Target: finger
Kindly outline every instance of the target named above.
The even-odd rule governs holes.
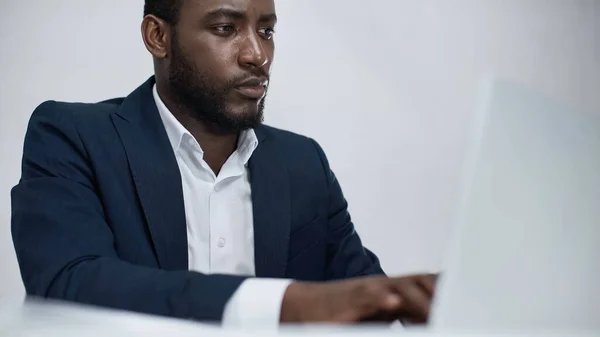
[[[416,279],[417,283],[422,289],[426,291],[430,298],[434,296],[437,280],[437,275],[431,274],[428,275],[423,275],[419,277]]]
[[[396,320],[398,316],[398,313],[402,306],[402,299],[400,295],[385,289],[386,290],[380,293],[379,298],[375,298],[374,305],[369,308],[370,310],[365,311],[359,322],[368,322],[372,323],[377,322],[383,322],[390,323]]]
[[[394,311],[399,310],[402,305],[402,297],[399,295],[395,293],[391,292],[387,292],[382,295],[379,306],[380,310],[387,311]]]
[[[389,291],[388,289],[383,288],[378,291],[373,293],[365,299],[365,302],[363,302],[362,315],[366,316],[370,316],[382,312],[396,312],[402,308],[403,304],[402,297],[398,294],[394,292]]]
[[[397,312],[402,306],[402,297],[396,292],[391,289],[388,284],[390,282],[386,279],[370,279],[362,281],[356,293],[353,296],[360,309],[360,318],[369,317],[377,314],[381,312]]]
[[[367,317],[362,318],[359,322],[360,323],[388,323],[386,324],[392,323],[397,320],[397,313],[395,312],[379,312],[374,315]]]
[[[429,316],[431,303],[431,298],[423,288],[419,286],[414,278],[405,279],[399,279],[393,283],[394,289],[399,293],[402,298],[402,303],[401,314],[412,320],[423,322],[427,321]]]

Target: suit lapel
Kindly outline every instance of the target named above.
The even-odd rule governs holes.
[[[186,221],[180,173],[174,154],[152,95],[153,77],[139,88],[126,98],[117,114],[112,116],[114,124],[125,148],[133,178],[149,229],[160,267],[167,270],[188,270]],[[288,255],[291,214],[289,175],[287,169],[265,127],[260,127],[255,130],[260,143],[254,152],[249,162],[250,179],[252,194],[256,276],[281,278],[285,277]]]
[[[259,141],[259,145],[254,152],[249,163],[254,219],[255,265],[256,276],[278,278],[285,277],[287,263],[291,217],[289,175],[285,165],[278,154],[271,139],[267,137],[267,131],[264,127],[260,127],[255,130]]]
[[[119,134],[126,152],[133,178],[146,219],[160,267],[167,270],[188,270],[186,221],[180,173],[174,154],[152,95],[153,77],[127,97],[123,103],[117,115],[113,115],[113,122]]]

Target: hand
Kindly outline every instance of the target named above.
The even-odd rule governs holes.
[[[390,278],[382,276],[371,276],[342,281],[315,283],[296,282],[291,284],[284,295],[281,312],[281,321],[289,323],[308,322],[349,323],[372,321],[390,322],[399,319],[413,323],[426,323],[429,317],[430,307],[438,275],[412,275],[410,276]]]

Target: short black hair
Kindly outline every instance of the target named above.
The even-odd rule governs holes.
[[[175,26],[179,18],[179,14],[180,10],[183,0],[145,0],[144,11],[144,16],[149,15],[153,15]]]

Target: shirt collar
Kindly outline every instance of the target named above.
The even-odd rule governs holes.
[[[191,139],[198,144],[191,134],[175,117],[166,106],[158,94],[156,86],[155,84],[152,90],[154,99],[169,140],[174,152],[176,152],[186,144],[185,139]],[[238,144],[237,151],[243,164],[246,166],[252,154],[258,145],[258,139],[254,130],[252,128],[241,132],[238,138]],[[201,153],[204,153],[199,143],[198,147]]]

